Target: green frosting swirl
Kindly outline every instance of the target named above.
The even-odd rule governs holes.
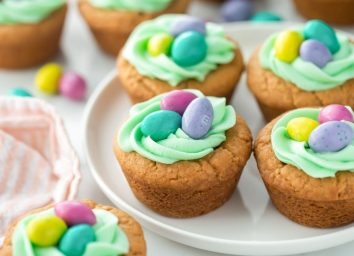
[[[318,178],[335,177],[335,174],[339,171],[350,171],[354,172],[354,138],[352,143],[343,149],[337,152],[318,153],[313,151],[306,142],[299,142],[290,138],[286,129],[287,123],[292,119],[298,117],[307,117],[316,120],[318,120],[320,109],[312,108],[305,108],[294,110],[286,114],[280,119],[277,122],[272,129],[271,138],[273,150],[276,156],[280,161],[294,166],[302,170],[311,177]],[[348,123],[354,131],[354,123],[344,121]]]
[[[15,0],[4,0],[0,2],[0,24],[17,24],[21,23],[25,24],[32,23],[38,23],[48,17],[52,13],[61,7],[67,2],[64,0],[21,0],[23,1]]]
[[[96,241],[88,244],[84,253],[83,256],[114,256],[123,255],[129,252],[129,242],[125,234],[117,224],[118,220],[116,216],[109,212],[104,210],[94,209],[93,211],[96,217],[97,221],[96,225],[93,226],[96,237]],[[47,215],[55,215],[54,208],[40,213],[31,215],[21,220],[17,225],[12,238],[13,252],[13,256],[66,256],[56,247],[38,247],[33,245],[27,237],[26,227],[30,221],[37,217]]]
[[[118,141],[119,145],[123,151],[128,152],[134,151],[147,158],[154,161],[166,164],[171,164],[181,160],[192,160],[199,159],[210,153],[226,139],[225,132],[236,124],[236,113],[231,105],[226,106],[226,98],[208,97],[213,107],[214,113],[214,118],[211,129],[204,138],[197,140],[191,138],[179,128],[175,134],[171,134],[167,139],[155,142],[149,137],[143,136],[140,128],[143,120],[146,116],[153,112],[160,110],[160,101],[164,94],[162,94],[151,99],[145,102],[134,105],[130,113],[131,117],[122,127],[118,136]],[[200,97],[205,97],[200,91],[194,90],[185,90],[191,92]]]
[[[276,75],[284,79],[293,83],[298,87],[306,91],[317,91],[330,89],[335,87],[341,85],[348,80],[354,78],[354,45],[349,38],[340,33],[336,33],[340,44],[340,49],[337,53],[333,55],[333,60],[330,62],[322,69],[310,62],[305,61],[299,56],[291,63],[287,63],[280,60],[275,56],[274,46],[278,34],[275,34],[268,38],[261,49],[260,56],[261,65],[263,68],[272,70]]]
[[[100,8],[116,10],[138,11],[151,12],[156,12],[160,11],[164,9],[170,4],[172,0],[90,0],[90,3],[94,6]]]
[[[168,33],[172,23],[179,19],[187,17],[186,15],[163,15],[153,20],[147,21],[139,25],[130,36],[123,50],[123,56],[137,69],[140,74],[148,77],[155,78],[168,82],[171,86],[176,86],[182,81],[190,79],[195,79],[199,81],[203,81],[209,72],[216,69],[219,64],[225,64],[231,62],[235,56],[234,52],[235,44],[226,38],[224,30],[221,26],[211,23],[206,23],[206,40],[208,47],[207,57],[201,62],[196,65],[189,67],[182,67],[178,65],[166,54],[162,54],[156,57],[150,56],[147,51],[147,41],[154,35],[161,33]]]

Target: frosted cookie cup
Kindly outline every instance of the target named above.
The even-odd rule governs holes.
[[[44,0],[22,1],[5,0],[0,3],[0,39],[0,68],[13,69],[28,68],[45,62],[57,54],[59,49],[61,36],[67,9],[67,5],[65,0],[54,0],[48,1]]]
[[[354,221],[354,161],[353,157],[354,151],[354,141],[353,137],[354,129],[353,118],[323,118],[323,110],[316,108],[305,108],[290,111],[270,122],[259,134],[255,143],[254,151],[259,171],[273,203],[280,212],[290,219],[300,224],[313,227],[326,228],[345,225]],[[332,105],[324,109],[333,108],[339,105]],[[353,113],[349,107],[346,112]],[[329,117],[334,117],[333,112]]]
[[[79,8],[81,13],[91,30],[99,46],[107,53],[111,55],[116,56],[135,27],[142,22],[156,17],[165,13],[184,13],[188,8],[190,0],[140,0],[136,1],[126,0],[111,0],[107,1],[101,0],[79,0]]]
[[[235,189],[245,165],[251,154],[252,138],[250,131],[246,123],[240,116],[235,114],[234,108],[226,104],[226,98],[206,97],[199,91],[193,90],[182,90],[160,95],[145,102],[133,106],[130,117],[117,133],[113,140],[114,153],[134,194],[140,201],[153,210],[165,216],[181,218],[191,217],[205,214],[223,205],[231,196]],[[187,101],[185,94],[193,95]],[[176,108],[180,104],[185,107]]]
[[[225,35],[224,29],[219,25],[209,22],[205,23],[199,19],[184,15],[165,15],[144,23],[138,26],[131,35],[118,58],[117,66],[118,70],[118,76],[123,86],[129,95],[133,103],[142,102],[162,93],[174,90],[189,89],[197,89],[209,96],[225,97],[230,101],[244,68],[243,58],[238,43]]]

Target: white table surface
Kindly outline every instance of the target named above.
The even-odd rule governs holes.
[[[97,47],[88,29],[79,15],[74,4],[69,13],[64,33],[62,45],[62,52],[54,61],[61,63],[65,69],[79,72],[85,76],[89,85],[89,94],[92,92],[100,81],[108,72],[114,68],[115,63],[114,59],[102,53]],[[61,96],[51,97],[45,97],[34,90],[33,80],[37,68],[19,71],[0,71],[0,94],[6,94],[10,88],[17,87],[29,88],[36,96],[44,99],[53,104],[64,119],[70,138],[81,160],[81,167],[83,177],[79,193],[79,198],[90,198],[102,203],[111,204],[105,196],[100,190],[90,174],[84,159],[82,148],[82,121],[85,102],[78,103],[70,101]],[[145,235],[148,246],[148,256],[224,256],[221,254],[217,254],[196,249],[182,245],[161,237],[145,229]],[[275,11],[279,13],[289,21],[303,21],[292,8],[289,0],[274,0],[272,1],[255,1],[258,9],[266,9]],[[348,256],[354,254],[354,242],[322,251],[305,254],[307,256]],[[191,8],[190,12],[196,15],[213,20],[219,20],[219,18],[213,9],[210,8],[213,4],[204,5],[196,2]],[[354,32],[354,27],[347,27],[342,29],[352,33]]]

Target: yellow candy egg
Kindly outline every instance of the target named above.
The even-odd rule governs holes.
[[[47,247],[56,245],[67,230],[67,226],[63,220],[56,216],[52,215],[46,216],[41,216],[34,219],[29,222],[26,228],[26,230],[29,240],[34,244],[38,246]]]
[[[171,35],[163,33],[159,33],[161,34],[157,34],[150,38],[150,39],[147,46],[148,48],[148,52],[151,56],[155,57],[161,54],[168,54],[170,48],[173,41],[173,37]]]
[[[286,128],[289,135],[291,139],[301,142],[307,142],[309,137],[311,133],[319,124],[318,122],[310,118],[304,117],[297,117],[289,121]]]
[[[298,32],[294,31],[286,31],[279,34],[275,42],[275,56],[280,60],[285,62],[290,63],[296,59],[299,55],[299,49],[304,39],[302,35]]]
[[[35,81],[37,89],[42,92],[46,94],[52,95],[57,93],[59,88],[59,82],[62,75],[62,68],[58,65],[53,63],[49,63],[40,68],[36,76]]]

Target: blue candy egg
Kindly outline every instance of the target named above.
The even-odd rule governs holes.
[[[344,122],[338,121],[330,121],[320,125],[313,130],[309,138],[309,144],[310,148],[316,152],[322,153],[323,152],[335,152],[339,151],[347,146],[352,143],[354,132],[350,125]]]
[[[206,98],[197,98],[190,103],[184,113],[182,120],[182,130],[190,137],[194,139],[199,139],[206,135],[209,131],[212,125],[214,113],[212,105],[210,101]]]
[[[175,133],[177,129],[181,127],[181,116],[176,112],[168,110],[161,110],[152,113],[145,117],[141,125],[141,131],[145,137],[149,136],[155,141],[166,139],[170,134]]]
[[[258,12],[254,15],[251,17],[251,21],[254,22],[278,22],[283,20],[284,19],[280,16],[274,13],[266,11],[262,11]]]
[[[221,14],[224,20],[229,22],[238,21],[243,21],[248,20],[251,16],[253,12],[253,8],[252,1],[248,0],[227,0],[223,5],[221,9]]]
[[[332,54],[335,54],[340,49],[340,45],[337,37],[335,32],[332,27],[331,27],[326,23],[320,20],[312,20],[307,22],[304,29],[304,33],[305,39],[315,39],[323,43],[329,49]]]
[[[87,244],[88,244],[95,241],[96,239],[94,230],[91,225],[85,224],[81,224],[72,227],[65,233],[61,239],[58,247],[61,252],[67,256],[82,256],[84,253],[86,249]]]
[[[187,67],[195,65],[199,63],[204,60],[207,54],[207,49],[208,47],[204,36],[197,32],[192,31],[188,31],[181,34],[175,39],[172,45],[171,52],[171,56],[174,62],[180,66]]]
[[[10,90],[9,93],[10,96],[25,97],[32,97],[32,94],[25,89],[21,88],[14,88]]]
[[[302,43],[300,49],[300,55],[303,60],[307,61],[312,63],[320,68],[322,68],[327,65],[327,63],[331,61],[332,59],[332,54],[324,44],[317,40],[311,39],[309,39]]]
[[[188,31],[192,31],[197,32],[201,34],[206,35],[206,27],[205,22],[200,19],[196,18],[197,17],[187,16],[189,17],[185,17],[178,20],[173,23],[172,24],[170,28],[170,34],[175,37],[183,33]]]

